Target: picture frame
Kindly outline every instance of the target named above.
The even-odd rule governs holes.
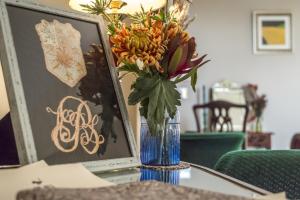
[[[0,51],[4,77],[9,100],[12,121],[20,164],[23,165],[41,160],[45,160],[49,164],[63,164],[80,162],[92,172],[98,172],[139,166],[140,162],[132,129],[129,122],[125,104],[117,74],[104,23],[102,17],[60,10],[31,2],[15,0],[0,0]]]
[[[293,28],[292,13],[288,11],[253,11],[253,50],[254,54],[261,54],[292,53],[293,49]]]

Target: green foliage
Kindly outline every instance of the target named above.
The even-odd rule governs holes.
[[[109,23],[107,29],[108,27],[108,32],[110,35],[114,35],[116,33],[116,29],[115,25],[111,23],[110,25]]]
[[[93,0],[95,1],[91,1],[91,3],[87,4],[83,4],[79,5],[84,9],[82,10],[86,11],[91,14],[100,15],[108,22],[109,22],[111,27],[108,27],[109,31],[110,34],[115,33],[110,31],[114,30],[111,28],[114,26],[119,26],[119,25],[122,20],[123,16],[122,15],[118,15],[110,16],[107,11],[112,8],[111,7],[112,0]],[[124,2],[120,5],[120,9],[121,8],[127,5],[127,4],[128,3]]]
[[[157,21],[161,21],[162,22],[167,23],[167,16],[164,10],[162,10],[164,9],[160,10],[158,14],[151,16],[151,18]]]
[[[211,61],[209,60],[206,61],[191,69],[188,73],[183,76],[181,76],[175,79],[174,83],[177,84],[186,80],[189,78],[191,78],[191,85],[194,91],[196,90],[197,78],[197,70],[202,66]]]
[[[191,85],[194,91],[196,90],[197,76],[197,69],[210,61],[204,61],[205,56],[195,59],[194,56],[196,45],[194,38],[190,38],[187,44],[182,44],[181,34],[178,33],[171,41],[166,41],[167,44],[164,43],[166,50],[162,60],[158,60],[159,64],[163,67],[164,72],[159,72],[155,66],[141,66],[136,64],[126,63],[118,68],[118,72],[122,72],[121,78],[131,73],[136,75],[137,79],[132,86],[132,91],[128,99],[131,106],[140,103],[140,112],[147,120],[150,131],[152,134],[156,134],[164,124],[165,117],[174,117],[176,113],[177,107],[181,105],[179,92],[177,90],[176,84],[185,80],[191,77]],[[167,11],[163,9],[156,11],[151,10],[147,13],[141,5],[141,10],[132,15],[128,15],[132,21],[131,23],[142,25],[147,28],[153,26],[154,22],[157,21],[162,22],[162,32],[165,34],[172,22],[179,22],[176,18],[176,10],[171,11]],[[120,34],[116,31],[121,28],[123,24],[122,21],[124,16],[120,15],[109,15],[108,11],[111,7],[112,0],[95,0],[86,5],[81,5],[83,9],[91,14],[102,15],[107,22],[109,35]],[[130,25],[125,27],[130,30]],[[126,2],[120,6],[125,6]],[[167,40],[167,38],[163,38],[163,40]],[[145,53],[150,55],[149,52]]]
[[[122,66],[118,67],[118,72],[124,72],[126,73],[118,78],[121,79],[125,76],[130,73],[133,73],[138,76],[143,76],[147,74],[147,71],[143,70],[140,70],[138,66],[137,65],[137,64],[128,63],[124,62]]]
[[[142,72],[137,65],[138,64],[124,63],[124,65],[120,66],[118,69],[119,72],[127,72],[139,74],[142,73]]]
[[[173,119],[176,113],[177,107],[181,105],[180,100],[180,95],[176,88],[176,84],[172,81],[161,77],[159,74],[151,75],[150,74],[137,78],[136,82],[132,86],[133,90],[129,97],[129,105],[135,105],[141,102],[140,112],[147,120],[148,125],[151,133],[156,134],[160,128],[164,125],[165,114],[166,114]]]
[[[196,87],[197,79],[198,78],[197,75],[197,71],[191,75],[191,85],[194,92],[196,91]]]
[[[142,5],[141,6],[141,10],[138,12],[133,13],[135,14],[129,15],[129,18],[134,22],[132,23],[140,24],[138,23],[146,24],[144,23],[148,20],[147,19],[148,12],[145,11]]]
[[[110,5],[112,0],[97,0],[93,1],[89,4],[83,4],[81,5],[85,11],[89,12],[90,14],[101,15],[106,14],[106,10],[108,9]]]

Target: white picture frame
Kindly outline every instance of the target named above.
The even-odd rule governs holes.
[[[266,54],[287,53],[293,53],[293,32],[292,13],[288,11],[254,11],[252,19],[253,21],[253,54]]]
[[[25,62],[20,62],[20,57],[23,51],[17,51],[18,46],[16,40],[19,35],[14,35],[12,21],[16,18],[11,18],[16,13],[23,9],[27,12],[38,12],[37,16],[48,15],[55,19],[60,17],[75,23],[90,23],[97,30],[94,34],[95,38],[100,40],[104,52],[103,57],[108,64],[104,66],[107,72],[106,76],[111,78],[111,90],[115,92],[114,98],[119,111],[120,120],[117,123],[123,123],[124,133],[123,137],[127,138],[128,145],[125,148],[132,153],[125,156],[117,156],[100,159],[81,159],[78,155],[78,160],[71,162],[80,162],[92,172],[98,172],[135,167],[140,166],[140,161],[137,150],[134,135],[128,119],[128,116],[122,92],[116,71],[112,53],[110,47],[103,19],[100,17],[60,10],[41,5],[36,3],[16,0],[0,0],[0,53],[4,76],[11,111],[12,120],[19,158],[20,164],[23,165],[45,159],[39,153],[39,149],[37,143],[37,135],[33,129],[33,123],[30,119],[30,110],[36,108],[29,108],[27,103],[28,101],[26,94],[27,90],[24,84],[26,82],[23,78],[21,68]],[[40,131],[41,134],[49,134],[49,131]],[[34,30],[34,27],[26,27],[26,29]],[[13,13],[8,10],[16,7]],[[61,160],[55,164],[64,164]],[[120,146],[121,150],[118,152],[122,152],[122,146]],[[26,34],[21,36],[26,38]],[[87,37],[83,33],[83,37]],[[50,148],[46,146],[42,148]],[[57,91],[51,90],[55,93]],[[27,65],[29,68],[31,65]],[[48,89],[51,88],[51,84]],[[34,59],[35,57],[29,59]]]

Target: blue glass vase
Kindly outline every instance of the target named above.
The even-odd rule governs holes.
[[[175,119],[165,118],[165,124],[158,133],[152,134],[150,133],[147,122],[144,117],[142,118],[141,127],[141,143],[140,148],[141,160],[142,164],[146,165],[159,166],[163,166],[178,165],[180,162],[180,124],[179,122],[180,118],[178,112],[174,118]]]

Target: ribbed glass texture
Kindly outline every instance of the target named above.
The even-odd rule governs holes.
[[[169,121],[164,129],[159,131],[159,133],[154,134],[150,134],[146,120],[142,118],[141,129],[141,156],[141,160],[142,164],[146,165],[161,166],[178,165],[180,162],[180,133],[179,114],[177,114],[175,118]]]
[[[180,176],[180,171],[178,170],[159,170],[145,169],[141,169],[141,181],[153,181],[153,180],[170,184],[177,185],[179,184]]]

